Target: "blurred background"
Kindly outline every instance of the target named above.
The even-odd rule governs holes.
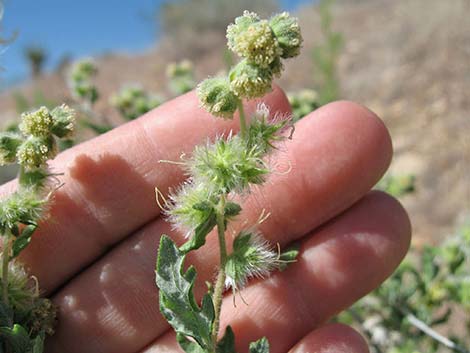
[[[320,13],[317,1],[294,0],[222,0],[164,1],[149,0],[127,1],[95,1],[67,2],[56,0],[33,2],[26,0],[5,0],[2,27],[2,38],[10,41],[3,45],[0,61],[3,70],[0,75],[0,109],[2,122],[14,119],[25,106],[66,101],[70,98],[66,81],[67,69],[72,61],[85,56],[94,56],[99,72],[94,79],[103,99],[97,108],[110,117],[114,114],[106,98],[125,84],[137,83],[148,90],[167,94],[166,66],[171,62],[187,59],[194,63],[196,81],[225,68],[234,60],[225,49],[225,27],[246,8],[267,16],[281,9],[295,13],[300,19],[305,41],[301,57],[287,67],[280,84],[287,91],[292,92],[307,88],[325,92],[324,101],[340,98],[354,100],[368,106],[385,120],[393,135],[395,152],[391,173],[395,175],[413,175],[415,189],[412,197],[405,196],[402,200],[412,216],[416,243],[422,240],[437,241],[468,212],[470,204],[470,116],[470,22],[467,17],[470,7],[469,0],[337,0],[328,6],[326,17]]]
[[[268,16],[280,10],[287,10],[299,17],[305,42],[301,57],[286,65],[286,72],[278,83],[289,93],[297,119],[319,106],[335,99],[354,100],[370,108],[380,116],[391,131],[395,152],[391,169],[378,186],[396,195],[410,213],[414,231],[413,245],[419,251],[428,246],[437,246],[468,224],[470,205],[470,14],[470,0],[343,0],[331,1],[283,0],[190,0],[168,1],[151,0],[66,2],[59,0],[4,0],[1,37],[4,41],[0,58],[1,71],[0,118],[5,127],[17,120],[21,112],[42,105],[50,106],[76,100],[70,88],[70,72],[75,61],[83,57],[92,57],[96,69],[91,80],[99,95],[92,103],[94,112],[90,118],[102,117],[99,123],[91,121],[86,124],[92,131],[84,132],[82,139],[107,130],[107,126],[114,126],[135,116],[119,107],[117,93],[124,87],[137,87],[146,92],[154,92],[151,107],[191,88],[201,79],[230,67],[237,60],[225,48],[225,27],[246,9]],[[466,266],[467,298],[470,302],[469,270]],[[186,75],[183,87],[175,80],[181,72]],[[6,171],[1,177],[5,180],[13,175],[15,171]],[[459,332],[470,330],[470,326],[457,328]]]

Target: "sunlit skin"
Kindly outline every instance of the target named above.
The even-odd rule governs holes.
[[[248,343],[264,336],[270,340],[272,353],[291,352],[367,352],[367,346],[361,337],[349,328],[341,325],[325,325],[329,318],[378,286],[397,266],[407,251],[410,238],[410,225],[407,215],[397,201],[382,193],[369,191],[388,168],[392,153],[390,137],[382,122],[366,108],[352,102],[336,102],[320,108],[297,123],[294,138],[282,144],[272,159],[277,169],[264,186],[255,189],[242,200],[243,212],[228,233],[233,234],[239,226],[255,223],[264,208],[271,216],[258,228],[270,242],[284,246],[296,240],[301,242],[301,252],[297,262],[283,272],[275,273],[269,278],[252,281],[241,293],[248,306],[237,297],[235,308],[229,291],[222,309],[222,330],[229,322],[235,331],[238,352],[246,352]],[[45,295],[51,296],[60,307],[59,322],[56,335],[48,340],[45,352],[78,353],[110,352],[115,353],[155,352],[180,352],[167,323],[159,313],[154,275],[156,252],[161,234],[167,233],[180,244],[185,236],[176,232],[160,217],[154,194],[155,187],[165,193],[185,179],[180,166],[162,160],[178,161],[182,153],[190,154],[196,144],[204,143],[209,135],[213,137],[237,128],[237,120],[215,119],[199,107],[194,91],[158,107],[140,118],[60,154],[51,164],[53,171],[65,173],[61,180],[66,184],[57,191],[49,219],[34,236],[34,241],[20,258],[38,278]],[[210,235],[206,246],[188,257],[198,270],[198,295],[203,294],[205,280],[213,280],[218,259],[217,241],[215,235]],[[283,92],[277,88],[263,99],[273,112],[289,113],[290,108]],[[12,191],[14,182],[0,189],[3,194]],[[257,101],[246,104],[246,112],[254,111]]]

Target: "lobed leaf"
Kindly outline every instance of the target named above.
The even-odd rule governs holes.
[[[199,307],[192,292],[196,276],[196,270],[191,266],[185,273],[183,269],[185,253],[179,250],[172,240],[168,236],[162,235],[160,242],[156,272],[156,284],[160,290],[159,294],[160,300],[160,309],[163,315],[174,329],[181,335],[192,337],[203,349],[209,349],[211,345],[211,333],[213,321],[215,316],[213,303],[209,294],[205,295],[202,301],[202,307]]]
[[[181,246],[179,250],[184,253],[188,253],[190,251],[195,250],[201,247],[205,244],[206,237],[210,232],[215,227],[217,222],[216,215],[216,211],[214,207],[211,203],[206,202],[202,202],[192,207],[205,212],[205,217],[203,221],[195,230],[195,234],[191,238],[191,239]],[[233,202],[227,202],[225,206],[224,217],[226,221],[238,215],[241,211],[241,207],[237,204]]]
[[[188,253],[190,251],[195,250],[199,248],[205,244],[205,240],[207,235],[215,226],[217,222],[216,217],[216,212],[213,206],[208,203],[200,203],[199,205],[195,205],[192,207],[202,211],[204,211],[205,216],[204,219],[199,226],[195,228],[195,233],[188,242],[181,246],[179,250],[184,253]]]
[[[20,236],[16,238],[13,244],[12,249],[12,257],[10,258],[14,258],[18,256],[29,244],[31,240],[31,238],[33,234],[37,228],[37,225],[28,225],[22,231]]]
[[[44,331],[41,331],[36,337],[33,342],[32,353],[43,353],[44,349],[44,345],[45,335]]]
[[[176,336],[177,341],[181,348],[187,353],[205,353],[207,352],[203,349],[196,343],[187,339],[184,335],[178,333]]]
[[[217,353],[236,353],[235,350],[235,337],[232,328],[229,326],[227,326],[225,333],[222,339],[218,342],[217,347]]]
[[[249,348],[249,352],[252,353],[269,353],[269,343],[266,337],[264,337],[255,342],[250,343]]]

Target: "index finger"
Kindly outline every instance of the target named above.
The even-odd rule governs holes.
[[[55,193],[51,207],[49,220],[42,223],[31,244],[22,255],[22,260],[38,278],[45,292],[51,292],[118,242],[159,215],[159,209],[155,202],[155,187],[165,191],[181,182],[184,177],[181,168],[158,161],[165,160],[177,161],[183,153],[190,154],[194,146],[205,141],[208,137],[238,129],[238,119],[228,120],[216,119],[200,108],[196,95],[192,92],[167,103],[140,118],[75,147],[60,154],[50,165],[53,172],[64,172],[62,179],[65,185]],[[289,112],[289,104],[283,92],[278,88],[262,100],[272,107],[272,112]],[[257,101],[251,101],[246,107],[248,114],[256,108]],[[11,183],[0,188],[0,194],[5,194],[13,188]]]

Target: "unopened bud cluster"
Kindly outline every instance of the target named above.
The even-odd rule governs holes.
[[[70,137],[74,130],[74,111],[65,105],[61,105],[50,111],[47,107],[42,107],[34,111],[25,113],[21,116],[22,120],[19,126],[20,133],[5,132],[0,134],[0,165],[10,164],[15,162],[22,166],[27,172],[44,166],[47,160],[53,158],[57,152],[56,143],[56,138],[63,138]]]
[[[235,19],[235,22],[228,27],[227,31],[228,47],[243,59],[230,70],[227,78],[218,77],[206,79],[198,87],[197,92],[202,106],[213,115],[224,118],[232,118],[235,111],[240,103],[241,99],[251,99],[261,97],[271,90],[272,81],[275,76],[279,76],[283,68],[282,60],[298,55],[302,44],[302,39],[297,19],[285,12],[274,16],[268,20],[262,20],[254,13],[245,11],[244,15]]]

